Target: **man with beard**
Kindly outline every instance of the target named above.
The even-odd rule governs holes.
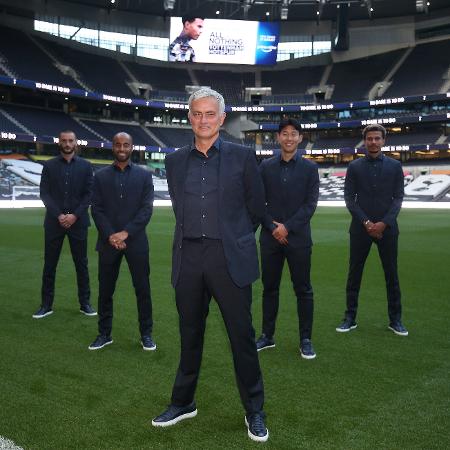
[[[357,159],[349,164],[345,181],[344,196],[347,207],[352,216],[350,228],[350,257],[346,293],[347,308],[343,322],[336,328],[336,332],[349,332],[357,327],[356,320],[359,293],[364,266],[372,244],[376,244],[384,271],[388,301],[389,329],[396,334],[402,336],[408,336],[408,331],[401,323],[401,295],[397,268],[398,236],[399,232],[397,218],[401,208],[404,192],[404,177],[402,168],[399,162],[382,154],[382,148],[385,141],[386,131],[383,126],[377,124],[367,126],[363,131],[363,138],[367,153],[365,157]]]
[[[99,267],[98,271],[99,287],[98,307],[99,317],[98,327],[99,335],[89,347],[90,350],[97,350],[112,343],[113,297],[123,255],[127,261],[136,295],[141,343],[144,350],[152,351],[157,348],[151,337],[153,323],[152,318],[152,307],[149,277],[150,270],[149,261],[149,247],[146,232],[146,227],[150,220],[153,208],[154,191],[151,172],[130,161],[133,148],[132,138],[128,133],[120,132],[114,136],[112,142],[114,161],[111,165],[100,170],[95,175],[92,205],[92,215],[98,231],[98,238],[96,247],[99,257]]]
[[[87,211],[91,200],[93,179],[93,171],[90,163],[76,155],[77,145],[77,140],[74,132],[67,130],[61,132],[59,136],[59,145],[60,155],[47,161],[43,167],[40,186],[40,196],[46,208],[44,225],[45,235],[45,251],[41,295],[41,306],[32,318],[41,319],[53,313],[52,307],[54,299],[56,269],[65,237],[67,235],[77,275],[78,295],[80,306],[80,312],[88,316],[93,316],[97,314],[90,304],[90,290],[87,253],[87,237],[90,224],[89,216]]]

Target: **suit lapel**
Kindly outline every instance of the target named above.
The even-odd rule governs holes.
[[[174,179],[176,184],[174,188],[175,190],[176,200],[178,205],[184,205],[184,199],[185,181],[187,173],[187,168],[188,160],[190,153],[190,147],[186,147],[178,150],[179,154],[179,160],[174,166]],[[182,214],[181,210],[177,213]]]
[[[230,155],[231,151],[230,146],[225,142],[223,140],[220,149],[220,153],[219,176],[219,200],[223,192],[224,192],[224,188],[226,184],[229,179],[229,170],[231,166],[230,161]]]

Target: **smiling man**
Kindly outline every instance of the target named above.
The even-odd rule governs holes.
[[[204,22],[204,17],[185,16],[182,17],[183,29],[181,33],[169,46],[169,61],[195,62],[195,52],[190,43],[191,40],[197,40],[200,36],[203,30]]]
[[[99,334],[89,348],[91,350],[98,350],[112,343],[113,297],[122,259],[124,256],[129,266],[137,301],[139,328],[143,350],[154,351],[156,346],[151,337],[153,323],[152,316],[152,305],[149,278],[150,269],[149,262],[149,248],[146,229],[152,215],[154,192],[151,172],[131,162],[133,143],[130,134],[122,132],[116,134],[112,140],[114,163],[96,172],[94,184],[92,207],[92,215],[98,231],[98,238],[96,247],[99,257],[99,287],[98,308],[99,320],[98,324]]]
[[[284,262],[287,260],[296,297],[299,327],[299,345],[300,355],[307,360],[317,357],[311,342],[313,315],[313,290],[310,279],[312,244],[310,222],[317,205],[319,193],[319,178],[317,165],[309,160],[302,158],[298,151],[298,146],[302,140],[302,131],[299,123],[293,119],[285,119],[280,122],[277,137],[281,150],[280,154],[264,161],[259,165],[265,189],[266,209],[260,240],[263,290],[263,317],[262,334],[256,342],[258,351],[275,347],[274,333],[279,304],[279,291]]]
[[[260,220],[264,213],[264,199],[262,182],[258,172],[255,154],[248,148],[223,141],[219,136],[219,131],[225,119],[225,107],[222,95],[206,87],[193,93],[189,100],[189,118],[194,135],[193,143],[167,155],[165,162],[169,189],[176,220],[172,259],[172,282],[175,292],[181,338],[181,355],[169,408],[151,422],[154,426],[165,427],[175,424],[181,420],[196,416],[197,410],[194,398],[201,365],[204,335],[211,296],[217,302],[223,318],[231,346],[237,383],[245,413],[245,421],[250,439],[265,442],[268,436],[263,410],[264,396],[263,383],[254,338],[251,313],[251,285],[259,276],[257,252],[252,219]]]
[[[347,307],[343,321],[335,330],[339,332],[349,332],[357,327],[356,318],[359,293],[364,266],[372,244],[376,244],[384,271],[388,301],[389,329],[399,336],[408,336],[408,331],[401,323],[401,295],[397,268],[398,236],[399,232],[397,218],[401,208],[404,192],[404,176],[400,162],[382,154],[382,148],[385,142],[386,130],[382,125],[368,125],[363,131],[364,144],[367,150],[367,155],[349,163],[345,181],[344,194],[346,205],[352,216],[350,228],[350,252],[349,269],[346,290],[346,299]]]

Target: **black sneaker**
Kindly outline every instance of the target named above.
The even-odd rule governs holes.
[[[312,343],[310,339],[303,339],[300,344],[300,353],[303,359],[312,359],[316,358],[316,354],[313,348]]]
[[[169,426],[174,425],[180,421],[189,418],[194,418],[197,414],[196,404],[193,401],[190,405],[183,407],[169,405],[167,410],[152,420],[152,425],[156,427],[165,427]]]
[[[89,303],[81,305],[80,306],[80,312],[88,316],[97,316],[97,313],[92,307]]]
[[[102,348],[108,345],[113,343],[112,336],[98,335],[94,341],[88,348],[90,350],[97,350]]]
[[[387,327],[396,334],[402,336],[408,336],[408,330],[404,327],[400,321],[394,323],[392,323]]]
[[[43,307],[41,306],[38,311],[34,314],[31,316],[36,319],[40,319],[52,314],[53,312],[54,311],[50,308],[52,307]]]
[[[269,432],[265,425],[264,418],[264,413],[254,413],[245,416],[245,423],[247,427],[248,431],[248,437],[254,441],[261,442],[266,442],[269,436]]]
[[[357,328],[357,323],[353,320],[349,318],[345,318],[341,324],[336,328],[336,331],[339,332],[343,333],[344,332],[348,332],[356,328]]]
[[[275,343],[273,338],[271,338],[267,337],[264,333],[257,339],[256,344],[257,350],[258,352],[264,349],[271,348],[275,347]]]
[[[141,337],[141,340],[142,348],[147,351],[152,351],[156,350],[156,345],[153,341],[150,335],[145,335]]]

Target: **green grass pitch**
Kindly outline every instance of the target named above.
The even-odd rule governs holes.
[[[400,337],[387,330],[387,307],[383,273],[374,247],[366,264],[360,299],[358,329],[348,334],[337,334],[335,328],[343,317],[345,284],[348,260],[348,234],[349,214],[342,208],[319,208],[313,220],[314,239],[312,277],[315,294],[315,314],[313,341],[318,357],[311,361],[303,360],[298,354],[298,329],[294,296],[286,269],[283,279],[275,348],[259,353],[266,390],[266,412],[270,438],[267,444],[252,443],[247,436],[242,409],[235,384],[229,345],[217,305],[212,302],[208,320],[202,369],[196,399],[199,412],[197,417],[166,429],[154,429],[149,422],[168,405],[179,354],[177,315],[170,280],[171,245],[174,220],[170,208],[157,208],[148,229],[151,242],[151,280],[154,310],[154,338],[158,346],[157,352],[144,352],[139,345],[136,304],[129,274],[124,260],[116,292],[113,331],[114,344],[96,353],[86,349],[97,333],[96,318],[82,316],[78,310],[74,269],[66,241],[58,268],[54,314],[42,320],[30,318],[39,305],[43,252],[43,209],[0,211],[0,300],[0,434],[26,449],[46,450],[85,449],[250,449],[260,445],[273,449],[442,449],[450,447],[450,212],[434,210],[402,210],[400,217],[399,271],[403,298],[403,320],[410,333],[409,337]],[[94,251],[96,232],[91,226],[89,245],[92,303],[97,304],[97,257]],[[257,335],[261,327],[261,283],[254,284],[253,316]]]

